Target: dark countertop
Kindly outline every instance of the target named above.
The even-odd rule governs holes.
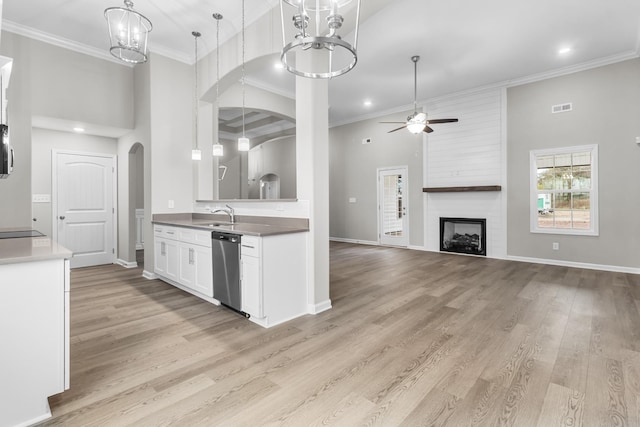
[[[237,217],[235,224],[230,224],[226,215],[225,216],[206,214],[157,214],[153,216],[152,223],[170,226],[175,226],[192,228],[201,230],[226,232],[244,235],[250,235],[263,237],[284,234],[304,232],[309,231],[307,219],[289,218],[251,217],[247,216]]]

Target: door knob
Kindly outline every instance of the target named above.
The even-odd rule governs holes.
[[[63,220],[67,217],[63,216],[59,216],[60,221],[61,220]]]

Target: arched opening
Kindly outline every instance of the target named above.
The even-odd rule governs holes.
[[[145,245],[144,224],[144,146],[140,143],[135,143],[129,150],[129,222],[129,239],[128,246],[130,254],[136,254],[133,258],[139,267],[144,267],[144,249]]]

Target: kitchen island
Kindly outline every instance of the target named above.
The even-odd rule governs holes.
[[[48,397],[60,393],[69,388],[69,260],[73,253],[45,236],[0,239],[0,336],[2,340],[2,350],[0,354],[0,426],[23,426],[30,425],[50,417]],[[1,231],[14,231],[6,229]]]
[[[314,313],[308,302],[307,255],[308,220],[295,218],[239,217],[232,224],[224,217],[208,214],[154,214],[154,272],[162,280],[219,306],[220,301],[214,290],[214,274],[216,255],[212,248],[212,232],[225,233],[237,236],[240,241],[239,259],[235,266],[239,275],[240,306],[234,308],[260,326],[271,327],[303,315]]]

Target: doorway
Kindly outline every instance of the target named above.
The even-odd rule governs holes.
[[[116,156],[111,155],[71,152],[54,150],[52,173],[53,215],[52,224],[53,238],[63,246],[75,253],[70,262],[72,268],[106,264],[112,264],[115,260],[116,229],[115,225],[116,197]]]
[[[407,180],[408,174],[408,166],[385,168],[378,168],[378,204],[379,218],[378,222],[379,232],[379,243],[383,245],[388,245],[406,247],[409,241],[408,225],[409,221],[408,212],[408,198],[405,191],[408,186]]]

